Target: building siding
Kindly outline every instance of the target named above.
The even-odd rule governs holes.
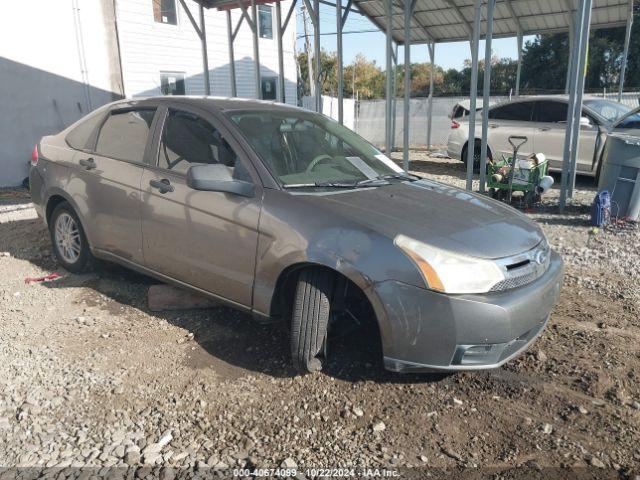
[[[117,12],[125,92],[128,97],[160,95],[160,72],[180,72],[185,74],[185,90],[188,95],[200,95],[205,94],[200,41],[187,15],[177,0],[177,25],[170,25],[154,22],[152,0],[117,1]],[[205,10],[205,15],[211,94],[217,96],[230,96],[232,91],[230,79],[226,13],[215,10]],[[239,97],[258,98],[255,89],[252,32],[244,21],[234,43],[237,93]],[[285,73],[285,95],[287,103],[297,104],[297,77],[294,48],[295,42],[295,22],[291,21],[283,39],[283,49]],[[259,40],[261,75],[265,77],[278,77],[277,39],[274,27],[274,38]],[[232,14],[233,26],[241,17],[240,9],[233,9]],[[194,17],[198,19],[197,6],[192,2],[186,2]],[[282,1],[283,17],[288,10],[291,0]]]

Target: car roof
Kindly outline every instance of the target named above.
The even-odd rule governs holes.
[[[224,97],[202,96],[157,96],[155,97],[141,97],[121,100],[112,104],[117,107],[138,106],[143,106],[146,104],[159,104],[170,103],[173,105],[180,104],[207,109],[213,109],[222,112],[240,110],[246,110],[293,111],[297,111],[301,110],[299,107],[272,101]]]

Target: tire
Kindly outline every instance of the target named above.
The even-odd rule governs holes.
[[[479,174],[480,172],[481,143],[476,141],[474,145],[473,171],[474,174]],[[462,162],[466,165],[467,158],[468,144],[463,148],[462,155]],[[487,147],[487,156],[488,160],[492,160],[492,155],[491,150]]]
[[[77,215],[71,206],[66,202],[62,202],[56,206],[51,215],[49,222],[49,228],[53,250],[57,260],[67,271],[74,273],[82,273],[87,271],[93,259],[87,239],[80,221]]]
[[[291,330],[291,350],[293,366],[299,371],[304,373],[321,371],[323,363],[319,357],[326,337],[331,305],[334,277],[330,271],[322,269],[305,269],[299,274],[294,299]]]

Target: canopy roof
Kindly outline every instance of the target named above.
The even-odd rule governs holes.
[[[239,8],[239,0],[194,0],[194,2],[208,9],[215,8],[219,10],[228,10],[236,8]],[[256,0],[255,3],[260,4],[274,3],[281,0]],[[247,7],[251,4],[250,0],[245,0],[241,3]]]
[[[569,30],[570,19],[580,0],[497,0],[494,13],[493,38],[517,36],[519,29],[523,35],[561,32]],[[416,0],[411,26],[411,43],[468,41],[473,30],[474,0]],[[625,25],[629,11],[629,0],[593,0],[591,28],[605,28]],[[385,32],[387,23],[386,14],[386,0],[354,0],[361,12]],[[403,0],[393,0],[393,10],[392,26],[394,41],[404,44],[403,18],[404,4]],[[484,38],[486,9],[483,5],[481,33]]]

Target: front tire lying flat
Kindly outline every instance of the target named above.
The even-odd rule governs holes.
[[[326,337],[330,311],[334,277],[331,271],[320,269],[306,269],[299,274],[295,293],[292,317],[291,336],[291,347],[293,366],[301,372],[316,372],[322,370],[322,362],[319,356]]]

